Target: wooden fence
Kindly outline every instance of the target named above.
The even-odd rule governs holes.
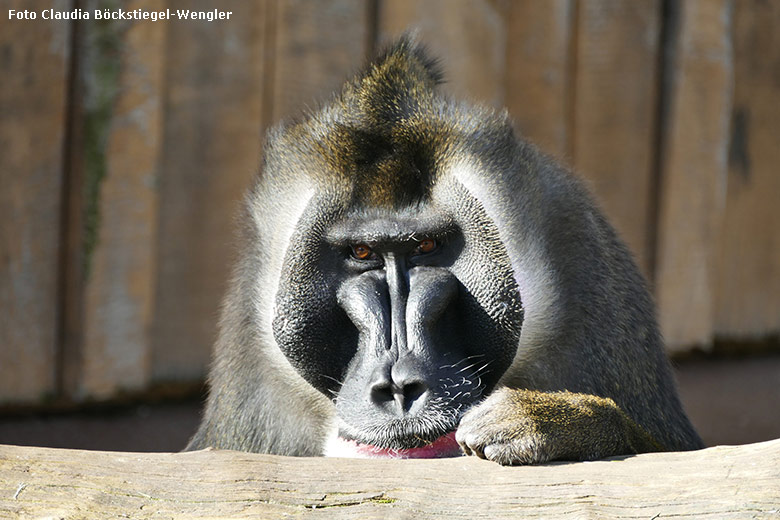
[[[36,404],[48,399],[103,399],[170,381],[198,381],[204,376],[232,253],[230,236],[235,209],[258,166],[262,134],[269,125],[328,95],[385,40],[413,26],[445,66],[448,92],[499,107],[507,106],[522,133],[578,170],[589,182],[655,288],[662,326],[671,352],[710,347],[716,339],[762,340],[780,331],[780,77],[780,3],[755,0],[329,0],[185,1],[169,0],[0,0],[0,401],[4,404]],[[8,19],[8,9],[40,11],[51,8],[61,11],[194,9],[232,11],[230,20],[129,21]]]

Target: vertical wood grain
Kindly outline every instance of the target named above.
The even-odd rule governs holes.
[[[635,255],[642,270],[649,276],[650,254],[648,249],[651,207],[651,192],[658,85],[658,61],[660,26],[660,2],[656,0],[592,0],[577,3],[574,92],[572,158],[575,166],[591,183],[605,211]]]
[[[92,58],[85,63],[86,123],[92,128],[99,124],[101,129],[87,132],[85,138],[100,142],[83,143],[88,151],[100,146],[102,153],[91,153],[86,160],[83,178],[89,225],[82,242],[84,250],[82,330],[77,378],[68,389],[71,397],[101,399],[109,397],[119,392],[145,389],[150,379],[151,328],[156,280],[157,178],[160,156],[166,23],[150,21],[110,22],[91,21],[82,25],[87,53],[108,52],[105,56]],[[163,0],[137,0],[126,4],[126,9],[161,10],[166,6]],[[111,110],[106,121],[96,123],[94,111]],[[102,108],[94,97],[111,96],[106,106]],[[115,61],[116,69],[109,71],[101,60]]]
[[[263,91],[263,39],[266,2],[233,1],[219,2],[219,9],[232,12],[230,20],[209,22],[204,20],[170,21],[168,28],[166,55],[166,92],[161,166],[159,178],[159,233],[157,239],[158,278],[153,329],[152,367],[154,380],[194,380],[204,375],[216,334],[217,319],[233,257],[234,216],[244,194],[259,166]],[[170,0],[171,9],[211,10],[215,4],[207,0],[192,2]]]
[[[276,3],[276,11],[274,33],[274,59],[273,82],[271,86],[272,111],[270,124],[285,118],[295,117],[329,99],[331,94],[338,91],[346,78],[354,72],[365,62],[368,53],[369,19],[369,3],[364,0],[338,0],[327,2],[312,0],[284,0]]]
[[[780,334],[780,32],[780,3],[751,0],[733,1],[734,17],[734,65],[735,87],[733,109],[731,120],[728,174],[724,191],[719,195],[725,198],[725,207],[716,239],[715,298],[714,323],[716,335],[728,340],[754,340]]]
[[[730,0],[695,0],[681,3],[679,30],[674,47],[675,67],[672,80],[668,130],[664,147],[666,151],[662,161],[662,181],[656,280],[656,289],[661,327],[671,351],[694,346],[710,346],[712,338],[715,265],[713,254],[722,214],[732,86],[732,48],[730,34]]]
[[[506,24],[503,14],[494,3],[484,0],[430,0],[423,2],[412,0],[385,0],[380,3],[378,28],[381,41],[386,42],[398,36],[408,29],[417,30],[421,40],[441,62],[444,70],[444,83],[441,88],[458,99],[470,99],[499,108],[504,106],[504,73],[506,57]]]
[[[0,403],[33,402],[51,395],[56,385],[55,369],[56,365],[59,239],[68,76],[72,22],[52,20],[8,20],[7,9],[23,10],[67,9],[69,2],[38,1],[34,2],[4,1],[0,27],[0,163]]]
[[[570,148],[569,118],[571,89],[571,51],[574,7],[572,0],[531,0],[520,2],[509,2],[507,8],[506,93],[506,106],[515,120],[520,133],[538,145],[546,152],[565,160]]]

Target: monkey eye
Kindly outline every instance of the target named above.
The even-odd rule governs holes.
[[[362,260],[367,260],[372,259],[375,255],[372,249],[368,245],[364,244],[351,245],[352,255],[355,259]]]
[[[427,254],[433,252],[438,246],[436,240],[427,238],[420,241],[414,251],[417,254]]]

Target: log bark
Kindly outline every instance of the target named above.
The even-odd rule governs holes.
[[[0,518],[94,518],[280,518],[284,517],[363,518],[647,518],[780,518],[780,439],[742,446],[721,446],[694,452],[646,454],[585,463],[559,463],[530,467],[504,467],[472,457],[432,460],[364,460],[286,457],[213,450],[185,453],[148,453],[100,452],[0,445]]]

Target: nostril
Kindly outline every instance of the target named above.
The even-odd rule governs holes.
[[[424,382],[420,381],[412,381],[403,385],[402,390],[403,397],[406,403],[412,403],[421,397],[426,391],[428,387]]]
[[[379,406],[386,406],[391,403],[395,403],[395,407],[396,413],[408,413],[417,402],[420,401],[428,389],[428,385],[422,381],[412,381],[398,385],[385,381],[375,383],[371,386],[370,393],[372,402]]]
[[[393,396],[399,410],[403,413],[407,413],[411,411],[415,405],[424,401],[423,397],[426,393],[429,387],[423,381],[417,380],[411,380],[407,382],[401,382]]]
[[[410,356],[395,362],[388,362],[380,364],[374,370],[367,386],[370,401],[377,407],[388,413],[399,416],[416,412],[425,406],[430,389],[419,361]]]
[[[393,385],[389,382],[384,381],[375,383],[371,387],[371,398],[373,402],[380,405],[394,400]]]

